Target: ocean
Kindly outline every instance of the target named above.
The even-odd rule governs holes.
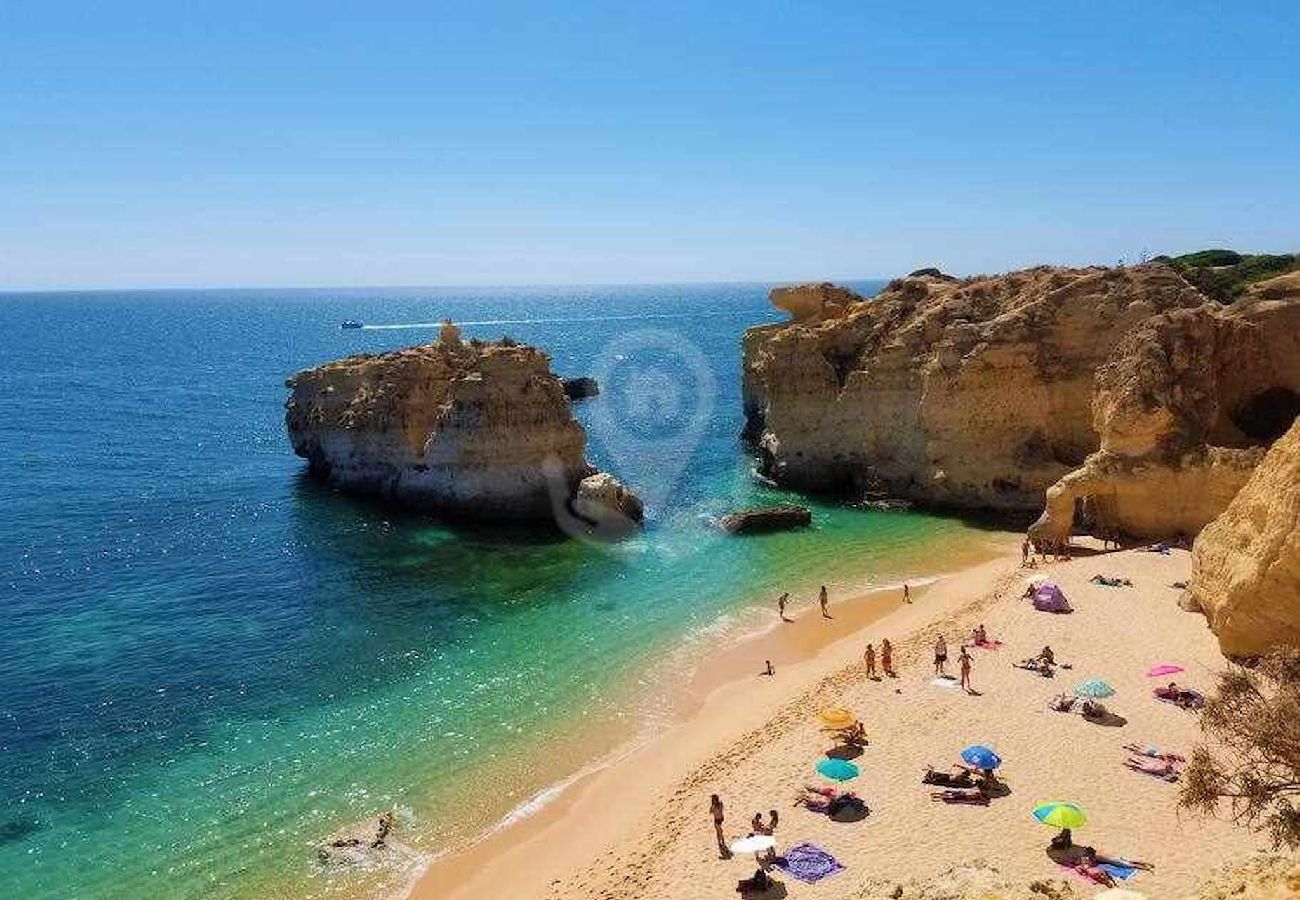
[[[563,288],[172,291],[0,295],[0,497],[0,597],[4,618],[0,634],[0,881],[9,897],[48,898],[350,897],[392,894],[427,860],[544,801],[546,789],[667,715],[649,673],[686,665],[712,643],[769,619],[775,594],[924,575],[982,536],[975,525],[926,513],[867,511],[815,500],[812,530],[744,539],[721,535],[712,522],[733,507],[790,497],[756,481],[741,443],[740,336],[746,326],[778,320],[761,284]],[[645,494],[649,507],[645,532],[618,545],[598,545],[547,530],[446,522],[348,497],[308,480],[283,427],[284,378],[299,369],[352,353],[375,352],[429,340],[444,316],[464,323],[465,337],[511,337],[545,348],[559,374],[607,377],[607,391],[574,407],[590,432],[589,458]],[[397,809],[403,857],[368,872],[319,865],[312,845],[338,827],[390,807]],[[387,327],[341,330],[345,318]]]

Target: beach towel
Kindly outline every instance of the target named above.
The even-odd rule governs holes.
[[[777,858],[776,865],[795,879],[807,883],[815,883],[842,871],[843,867],[829,852],[810,843],[801,843],[791,848],[781,857]]]
[[[972,642],[967,646],[977,647],[988,650],[997,650],[1003,646],[1003,642],[996,640],[986,640],[981,642]]]
[[[958,682],[956,678],[936,677],[931,682],[933,685],[946,688],[954,688],[958,686]]]
[[[1097,866],[1105,871],[1113,877],[1119,880],[1126,880],[1132,877],[1138,870],[1134,867],[1123,865],[1108,863],[1101,863]]]

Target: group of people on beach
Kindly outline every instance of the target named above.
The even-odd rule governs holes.
[[[788,616],[787,611],[790,594],[787,592],[780,595],[777,601],[778,614],[781,621],[789,623],[795,621]],[[819,605],[822,617],[828,619],[832,619],[829,610],[829,604],[828,591],[826,585],[821,585],[819,593]]]

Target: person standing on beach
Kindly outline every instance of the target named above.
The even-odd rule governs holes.
[[[828,619],[832,618],[829,613],[828,608],[828,595],[826,586],[822,585],[820,589],[819,602],[821,610],[822,616]]]
[[[910,590],[908,583],[904,582],[903,587],[903,599],[905,603],[911,603]]]
[[[868,643],[864,653],[864,659],[867,677],[873,680],[879,680],[876,671],[876,655],[874,647],[871,643]]]
[[[777,605],[780,619],[784,622],[792,621],[787,617],[786,610],[789,596],[788,592],[782,594],[778,599]]]
[[[1022,554],[1022,565],[1027,565],[1029,560],[1030,542],[1029,538],[1027,535],[1021,544]]]
[[[723,825],[725,817],[724,807],[719,795],[714,793],[711,797],[710,810],[715,827],[715,832],[720,855],[725,859],[731,855],[726,843],[723,830]]]
[[[766,660],[766,666],[765,671],[760,673],[760,675],[769,676],[774,676],[774,668],[771,660]]]
[[[934,646],[934,667],[936,676],[942,677],[946,677],[947,644],[944,637],[941,633],[937,639]]]
[[[966,692],[971,693],[970,679],[972,664],[972,658],[965,646],[962,646],[959,657],[960,663],[960,671],[961,675],[960,682],[961,686]]]

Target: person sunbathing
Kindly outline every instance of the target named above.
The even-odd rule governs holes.
[[[988,805],[990,798],[978,787],[958,788],[932,792],[931,795],[932,801],[950,803],[966,803],[980,805]]]
[[[1140,756],[1128,756],[1125,761],[1126,767],[1136,771],[1169,781],[1176,781],[1178,777],[1178,770],[1174,763],[1170,760]]]
[[[1045,678],[1049,678],[1054,676],[1054,671],[1050,665],[1043,663],[1039,657],[1032,657],[1016,663],[1012,663],[1013,667],[1033,672]]]
[[[1089,698],[1083,700],[1080,710],[1081,714],[1085,719],[1094,720],[1104,719],[1110,715],[1109,711],[1105,705],[1098,700]]]
[[[927,766],[923,779],[924,784],[947,787],[960,788],[974,787],[974,781],[969,770],[960,766],[953,766],[951,772],[939,772],[932,766]]]
[[[1071,712],[1075,706],[1076,698],[1064,693],[1056,696],[1049,702],[1049,708],[1054,711],[1061,712]]]
[[[1104,865],[1137,869],[1145,871],[1154,871],[1153,865],[1144,861],[1121,857],[1114,857],[1100,853],[1090,846],[1084,846],[1080,848],[1080,852],[1077,862],[1083,865],[1097,867]]]
[[[839,739],[848,744],[864,745],[868,742],[864,727],[861,721],[857,721],[851,726],[844,729],[840,729],[838,733]]]
[[[1133,586],[1131,579],[1118,576],[1106,576],[1099,574],[1095,574],[1090,580],[1092,583],[1105,586],[1117,587],[1124,586]]]
[[[1161,752],[1155,746],[1149,745],[1144,746],[1136,743],[1123,744],[1123,749],[1127,750],[1134,754],[1145,757],[1175,762],[1185,762],[1186,758],[1175,753]]]
[[[1157,688],[1152,692],[1159,699],[1171,702],[1185,709],[1192,709],[1203,705],[1203,699],[1200,694],[1195,691],[1181,688],[1174,682],[1170,682],[1168,686],[1163,688]]]

